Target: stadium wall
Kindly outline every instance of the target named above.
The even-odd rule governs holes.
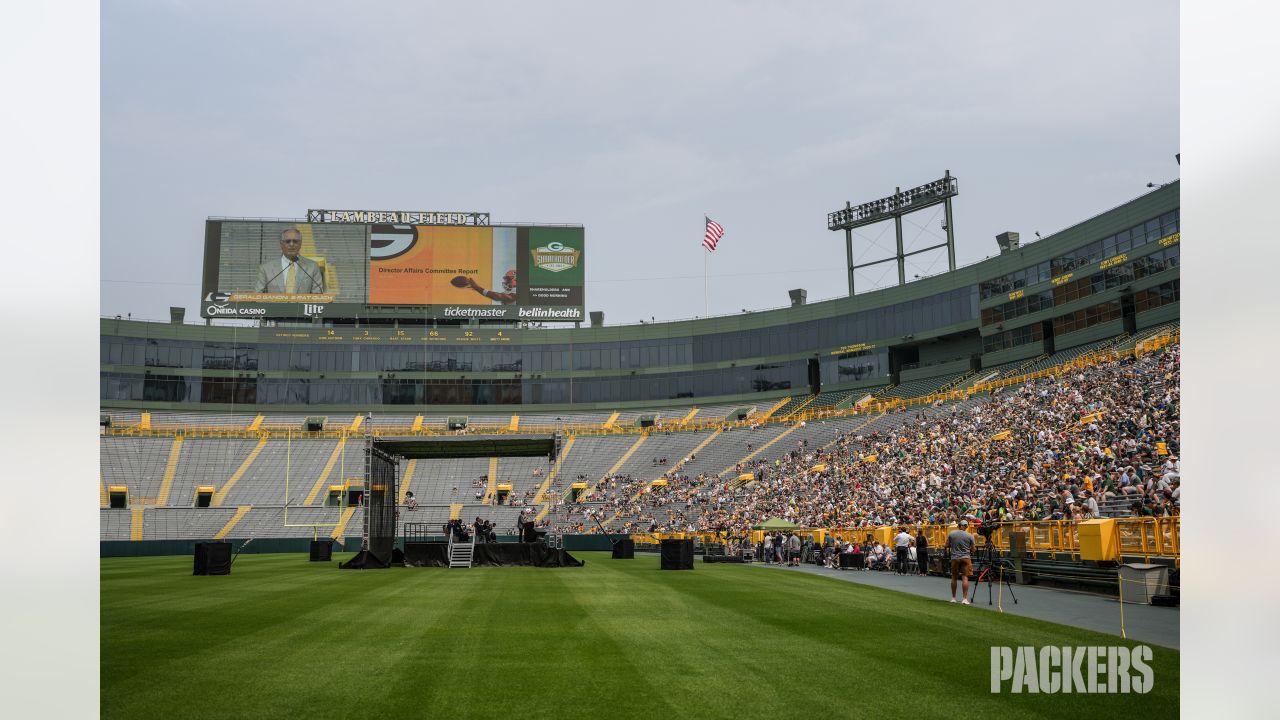
[[[203,540],[174,540],[132,540],[100,541],[100,557],[127,557],[193,555],[195,543]],[[243,554],[294,553],[308,553],[311,542],[310,538],[257,538],[242,548],[245,538],[228,538],[229,542]],[[571,551],[609,551],[612,546],[604,535],[563,535],[564,549]],[[348,536],[343,544],[345,548],[360,548],[360,536]],[[499,542],[517,542],[517,536],[498,536]],[[398,542],[403,545],[403,537]]]

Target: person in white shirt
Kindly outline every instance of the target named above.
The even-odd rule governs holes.
[[[894,544],[896,555],[896,562],[895,573],[900,575],[906,574],[909,558],[909,550],[912,540],[911,535],[906,532],[905,528],[900,528],[899,532],[894,538]]]

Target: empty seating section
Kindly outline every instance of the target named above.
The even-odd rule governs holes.
[[[891,398],[901,398],[905,399],[925,396],[938,391],[945,386],[962,378],[970,371],[947,374],[929,378],[923,378],[904,382],[887,391],[882,397]]]
[[[1059,351],[1039,360],[1021,372],[1028,373],[1039,372],[1070,361],[1083,355],[1102,350],[1115,342],[1114,337],[1105,340],[1089,343]]]
[[[576,438],[573,446],[566,456],[557,475],[548,490],[548,497],[557,498],[564,495],[573,482],[586,482],[590,488],[607,473],[636,442],[641,436],[633,434],[625,435],[581,436]]]
[[[174,442],[173,438],[163,437],[120,437],[108,436],[100,439],[100,464],[103,483],[108,486],[123,485],[128,487],[128,500],[130,505],[143,505],[154,504],[159,494],[167,464]]]
[[[627,461],[617,470],[617,474],[631,476],[638,479],[652,480],[675,468],[693,449],[710,435],[712,431],[684,432],[664,432],[652,432],[647,439]]]
[[[696,477],[701,474],[712,475],[719,475],[737,464],[750,454],[789,429],[791,425],[783,423],[763,425],[755,429],[741,428],[723,432],[697,453],[696,457],[682,468],[682,472],[691,477]]]
[[[233,536],[247,538],[314,537],[329,538],[342,519],[344,507],[290,507],[286,509],[278,507],[256,507],[237,524]],[[356,508],[346,527],[345,536],[356,537],[360,535],[363,521],[363,509]]]
[[[158,429],[175,427],[190,428],[212,428],[241,429],[248,427],[256,419],[256,414],[250,413],[213,413],[207,414],[174,412],[164,413],[155,412],[151,416],[151,423],[153,428]],[[117,420],[113,415],[113,424],[120,424]]]
[[[546,458],[534,457],[508,457],[498,459],[495,484],[508,484],[512,486],[509,498],[514,501],[529,505],[533,503],[534,494],[552,467]]]
[[[699,406],[699,410],[689,422],[693,423],[718,422],[726,420],[729,414],[735,410],[745,406],[749,409],[755,405],[752,403],[740,403],[722,404],[703,406]],[[672,412],[673,416],[677,413]]]
[[[833,408],[852,397],[856,400],[869,392],[865,390],[846,390],[826,391],[818,394],[805,408],[806,411],[815,409],[828,408]]]
[[[773,412],[772,418],[780,419],[785,418],[803,406],[810,402],[813,396],[805,393],[799,393],[790,397],[786,403]]]
[[[114,509],[102,508],[100,512],[100,540],[119,540],[126,541],[130,540],[131,522],[131,513],[129,509]]]
[[[223,501],[222,505],[280,505],[284,503],[286,475],[288,483],[288,502],[294,506],[304,505],[310,496],[313,504],[322,504],[328,485],[343,484],[346,477],[364,479],[363,441],[351,441],[344,443],[330,439],[285,439],[269,441]]]
[[[531,413],[521,415],[520,426],[520,432],[540,433],[577,428],[602,428],[613,412],[565,412],[552,414],[546,413],[535,414]]]
[[[185,440],[171,487],[168,504],[172,507],[192,507],[196,501],[196,491],[199,486],[214,487],[216,491],[222,489],[258,444],[256,440],[190,438]],[[271,498],[272,502],[281,503],[282,494],[278,489]],[[226,505],[235,505],[229,501]]]
[[[414,494],[418,504],[443,505],[477,502],[476,492],[484,493],[489,483],[480,481],[489,473],[489,458],[446,458],[442,459],[421,459],[417,462],[413,482]],[[404,465],[399,476],[403,477]]]
[[[1024,364],[1030,364],[1025,360],[1017,360],[984,368],[976,374],[976,378],[982,378],[990,375],[995,374],[994,380],[1006,377],[1010,377],[1021,373],[1016,371]],[[970,383],[975,382],[974,378],[969,380]]]
[[[150,509],[146,512],[143,539],[147,540],[156,539],[212,539],[232,518],[236,512],[236,508],[187,508],[166,507]]]
[[[1122,351],[1131,350],[1139,343],[1157,336],[1175,333],[1179,331],[1180,325],[1180,321],[1174,321],[1138,331],[1131,336],[1123,338],[1115,343],[1115,349]]]

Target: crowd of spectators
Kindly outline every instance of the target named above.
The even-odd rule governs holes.
[[[1054,375],[946,405],[897,410],[902,422],[868,434],[844,433],[823,448],[811,447],[802,438],[780,456],[739,465],[722,476],[684,474],[682,461],[661,473],[666,485],[651,486],[650,480],[624,475],[605,479],[586,499],[588,504],[558,515],[568,530],[591,527],[583,509],[603,520],[619,517],[635,532],[722,531],[737,535],[774,517],[803,527],[826,528],[944,523],[966,518],[977,523],[1013,520],[1078,520],[1101,516],[1104,506],[1110,515],[1163,516],[1179,513],[1181,476],[1179,459],[1180,346],[1175,344],[1155,353],[1062,370]],[[755,479],[742,483],[738,477],[749,472]]]

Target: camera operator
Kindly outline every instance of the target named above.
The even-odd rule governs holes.
[[[972,551],[975,543],[974,538],[967,530],[968,520],[961,518],[958,524],[958,529],[952,531],[948,534],[947,543],[951,559],[951,603],[956,603],[957,578],[962,578],[962,604],[970,604],[968,597],[969,577],[972,571]]]

